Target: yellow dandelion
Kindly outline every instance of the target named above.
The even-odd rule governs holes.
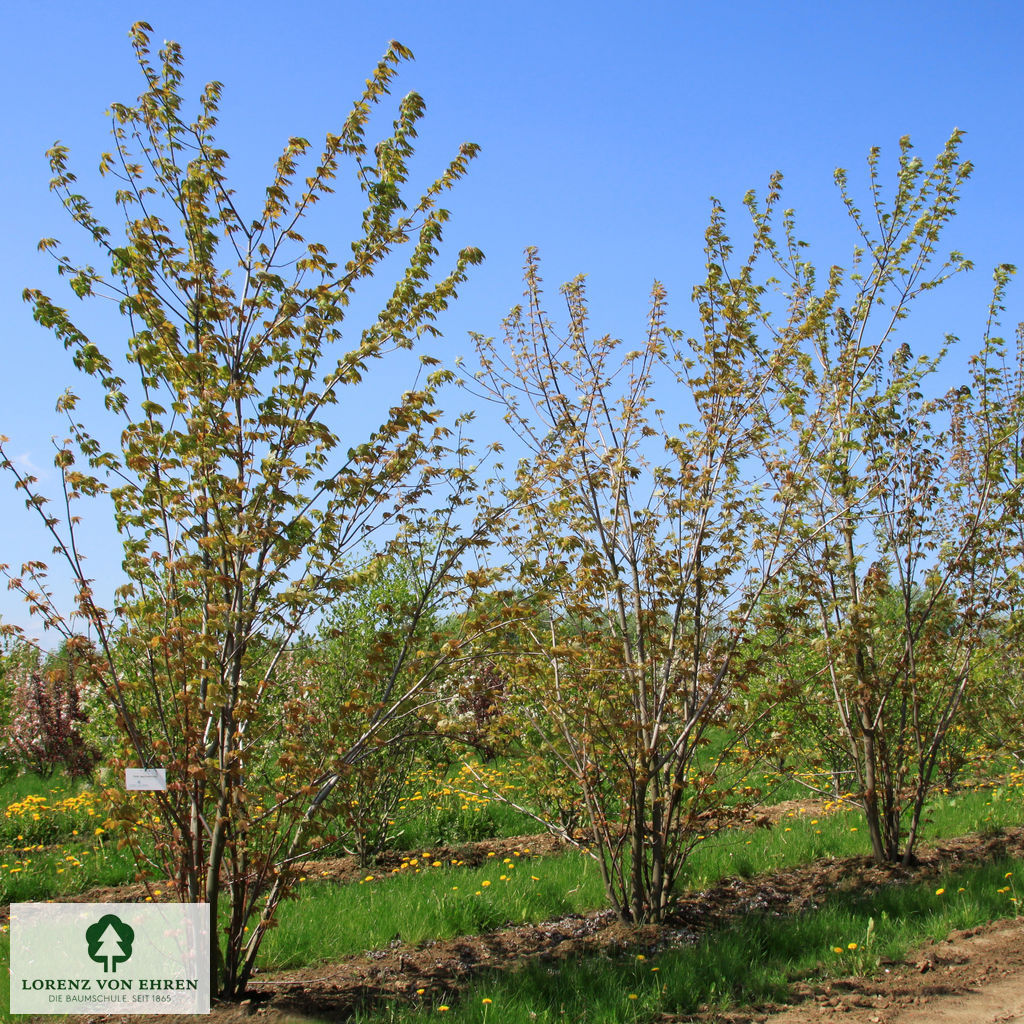
[[[491,885],[491,883],[489,880],[485,880],[481,883],[482,887],[487,887]]]
[[[945,889],[941,887],[937,889],[936,888],[935,894],[936,896],[940,896],[945,893]]]
[[[839,954],[843,953],[843,951],[842,947],[835,946],[837,947],[833,947],[833,951],[835,954]]]
[[[492,999],[488,997],[484,997],[481,1001],[483,1005],[491,1005],[493,1001]]]
[[[438,1007],[438,1011],[441,1012],[445,1012],[449,1011],[450,1007],[447,1005],[443,1004]]]
[[[850,942],[848,945],[848,950],[852,951],[857,949],[857,943],[855,942]]]

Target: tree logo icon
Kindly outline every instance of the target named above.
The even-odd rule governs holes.
[[[107,914],[87,929],[85,934],[90,959],[104,965],[104,972],[116,973],[116,964],[127,961],[131,956],[135,931],[114,914]]]

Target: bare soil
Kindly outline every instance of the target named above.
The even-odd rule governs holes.
[[[801,999],[795,1005],[725,1014],[706,1014],[696,1019],[716,1024],[820,1024],[824,1021],[840,1021],[846,1024],[989,1024],[1024,1021],[1024,920],[1015,920],[951,934],[945,941],[919,948],[903,964],[893,965],[874,977],[841,979],[816,988],[804,987],[793,996]]]
[[[483,935],[429,942],[416,948],[400,942],[334,963],[305,969],[255,976],[243,1004],[215,1004],[211,1015],[217,1024],[238,1024],[254,1015],[260,1024],[347,1019],[355,1008],[382,1001],[432,1002],[443,993],[449,1003],[475,976],[536,958],[553,963],[585,955],[642,952],[649,956],[667,947],[695,942],[705,931],[752,911],[792,914],[810,911],[839,889],[870,890],[899,882],[924,881],[956,866],[1009,856],[1024,856],[1024,829],[1017,828],[992,836],[968,836],[921,848],[915,867],[876,866],[866,857],[834,859],[751,878],[729,877],[703,892],[685,896],[669,924],[630,930],[607,911],[569,916],[539,924],[500,929]],[[792,1005],[755,1007],[728,1013],[710,1011],[688,1018],[664,1016],[663,1021],[691,1020],[719,1024],[802,1024],[832,1020],[860,1024],[924,1024],[930,1022],[1024,1021],[1024,921],[1011,921],[954,934],[944,942],[917,950],[902,963],[886,965],[876,977],[831,980],[816,986],[798,982],[791,988]],[[432,851],[432,855],[478,864],[492,851],[503,856],[526,846],[532,853],[551,852],[549,837],[533,836],[474,844],[464,848]],[[309,866],[309,874],[325,872],[339,880],[354,877],[363,869],[343,858]],[[142,885],[82,893],[80,901],[132,900],[145,894]],[[178,1024],[178,1018],[166,1015],[157,1017],[91,1017],[84,1020]]]

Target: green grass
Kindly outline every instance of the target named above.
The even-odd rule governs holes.
[[[43,901],[79,893],[95,887],[121,885],[135,879],[136,869],[134,858],[128,850],[118,848],[116,841],[75,843],[42,848],[35,846],[0,849],[0,903]]]
[[[91,834],[104,818],[99,811],[91,787],[83,780],[70,780],[60,774],[47,777],[27,774],[16,777],[0,787],[0,846],[50,844],[72,836],[77,831],[80,835]]]
[[[537,922],[570,912],[592,910],[604,905],[603,889],[593,860],[575,852],[558,856],[519,861],[513,870],[498,859],[479,868],[424,868],[419,874],[377,875],[369,882],[340,885],[310,881],[300,888],[299,898],[281,908],[278,925],[266,938],[261,959],[263,969],[294,968],[334,960],[372,948],[382,948],[397,936],[412,945],[430,939],[476,934],[508,923]],[[679,883],[682,890],[701,890],[728,876],[747,877],[830,858],[863,855],[869,850],[860,812],[848,809],[816,820],[810,815],[794,815],[773,828],[748,831],[730,828],[708,838],[691,854]],[[1024,822],[1024,809],[1017,793],[996,788],[938,798],[929,811],[928,834],[933,838],[959,835]]]
[[[414,815],[407,813],[396,819],[392,849],[408,851],[440,845],[455,845],[495,838],[509,838],[541,831],[541,825],[534,819],[505,804],[493,801],[484,806],[464,808],[456,796],[440,801],[435,801]]]
[[[557,856],[495,859],[477,867],[423,868],[418,875],[407,870],[398,875],[368,875],[371,880],[341,886],[311,882],[300,888],[299,898],[280,907],[278,923],[265,939],[260,960],[263,969],[291,968],[336,960],[373,948],[382,948],[396,937],[414,945],[432,939],[477,934],[511,924],[542,921],[558,915],[584,911],[603,904],[603,888],[594,861],[573,851]]]
[[[1006,860],[951,873],[936,882],[834,893],[817,912],[783,916],[746,915],[704,937],[694,946],[673,948],[657,954],[635,950],[618,955],[569,960],[557,966],[534,960],[508,970],[484,974],[460,993],[432,989],[417,1003],[397,1003],[358,1012],[353,1019],[364,1024],[417,1021],[436,1016],[441,1006],[449,1006],[445,1019],[453,1024],[485,1024],[489,1020],[510,1024],[581,1020],[594,1024],[655,1020],[661,1014],[693,1014],[703,1003],[721,1007],[784,999],[792,981],[874,972],[881,955],[896,960],[927,939],[940,939],[953,930],[1016,914],[1005,873],[1024,879],[1024,860]]]
[[[426,764],[411,773],[397,811],[392,832],[392,849],[413,850],[439,845],[453,845],[493,838],[515,837],[540,831],[542,826],[534,819],[496,798],[495,791],[519,797],[524,781],[518,777],[520,768],[513,760],[486,763],[470,760],[459,763],[441,774]]]

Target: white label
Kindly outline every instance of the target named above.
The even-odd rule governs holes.
[[[208,904],[117,903],[69,904],[30,903],[10,905],[10,1013],[40,1014],[208,1014],[210,1003],[210,917]]]
[[[166,774],[166,769],[130,768],[125,770],[125,786],[127,790],[139,790],[166,791],[167,787]]]

